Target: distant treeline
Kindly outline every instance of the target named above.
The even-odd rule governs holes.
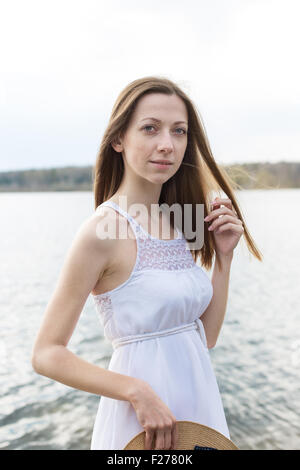
[[[85,167],[68,167],[48,169],[36,169],[12,171],[0,172],[0,192],[18,191],[92,191],[93,187],[93,166]],[[221,165],[227,172],[232,179],[243,189],[300,188],[300,162],[287,162],[267,163],[251,163],[228,165]]]

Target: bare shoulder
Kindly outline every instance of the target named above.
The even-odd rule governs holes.
[[[110,207],[104,206],[99,206],[89,218],[85,220],[80,229],[81,236],[85,237],[92,249],[96,249],[101,256],[105,255],[106,263],[106,270],[114,260],[114,257],[118,250],[119,245],[122,241],[119,236],[120,233],[127,233],[125,229],[128,229],[127,220],[116,211]]]
[[[84,221],[80,229],[80,231],[90,242],[94,246],[101,250],[106,250],[113,246],[114,242],[114,237],[110,236],[110,232],[108,231],[108,227],[111,227],[114,222],[115,224],[116,217],[109,208],[100,207],[93,214]]]
[[[43,324],[40,330],[35,346],[35,351],[40,350],[51,344],[67,345],[81,312],[88,297],[104,274],[110,261],[110,254],[116,240],[100,237],[98,223],[103,219],[97,215],[93,214],[82,222],[75,234],[71,244],[65,256],[54,291],[47,305],[44,318]]]

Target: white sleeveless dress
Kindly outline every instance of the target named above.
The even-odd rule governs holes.
[[[106,201],[100,206],[109,206],[128,219],[137,240],[137,256],[135,265],[129,278],[123,283],[110,291],[97,295],[92,295],[102,323],[105,337],[112,343],[114,350],[108,366],[110,370],[146,381],[169,408],[177,420],[190,420],[213,428],[230,438],[222,401],[208,350],[204,328],[200,317],[210,303],[213,293],[211,281],[205,271],[195,263],[182,232],[177,229],[178,237],[172,240],[161,240],[153,237],[125,211],[112,201]],[[144,430],[137,419],[135,410],[130,402],[101,396],[92,434],[91,450],[121,450],[138,433]]]

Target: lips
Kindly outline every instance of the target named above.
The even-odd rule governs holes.
[[[166,161],[151,161],[152,163],[163,164],[167,165],[171,165],[173,163]]]

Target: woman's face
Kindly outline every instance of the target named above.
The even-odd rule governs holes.
[[[160,93],[151,93],[140,98],[133,114],[125,135],[120,139],[121,145],[113,145],[116,151],[122,151],[126,174],[131,173],[139,176],[155,184],[162,184],[174,175],[180,166],[184,156],[187,144],[188,116],[184,102],[176,95],[167,95]],[[154,163],[151,163],[159,160],[165,161],[171,164],[161,167]]]

